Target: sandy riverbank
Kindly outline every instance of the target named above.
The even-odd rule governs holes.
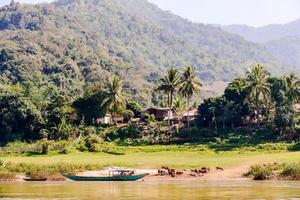
[[[242,165],[230,168],[225,168],[222,170],[211,169],[208,173],[202,173],[198,174],[191,171],[191,169],[180,170],[183,174],[173,177],[167,174],[164,175],[158,174],[158,169],[132,169],[135,170],[135,174],[139,174],[148,173],[149,175],[139,181],[142,181],[181,181],[192,180],[190,181],[198,180],[202,180],[206,181],[213,180],[248,180],[248,178],[243,177],[243,173],[247,170],[251,163],[245,163]],[[83,176],[90,176],[94,177],[103,176],[103,177],[108,176],[110,167],[106,169],[95,171],[88,171],[79,173],[76,175]],[[69,180],[62,178],[64,177],[59,178],[59,177],[55,179],[48,179],[48,181],[69,181]],[[24,176],[18,176],[16,181],[23,181]]]
[[[191,169],[180,170],[183,174],[172,177],[169,175],[162,175],[158,174],[158,169],[134,169],[136,174],[150,173],[149,174],[148,176],[143,179],[148,181],[153,180],[247,180],[250,178],[245,178],[243,175],[253,163],[254,162],[248,162],[242,164],[238,166],[225,168],[222,170],[218,170],[214,168],[212,169],[207,173],[205,173],[197,174],[191,171]],[[105,170],[97,171],[89,171],[80,173],[77,175],[86,176],[107,176],[108,172],[109,169],[103,169]]]

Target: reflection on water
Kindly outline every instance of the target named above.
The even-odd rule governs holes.
[[[0,183],[0,199],[73,199],[126,199],[130,200],[135,199],[149,199],[153,200],[158,199],[243,199],[300,199],[300,182],[265,182],[243,181],[188,181],[172,182],[162,181],[158,182],[148,181],[143,182],[122,182],[118,183],[114,182],[61,182],[29,183]]]

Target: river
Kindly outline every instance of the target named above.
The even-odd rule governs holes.
[[[196,199],[212,200],[219,199],[260,199],[281,199],[300,199],[300,182],[296,182],[248,181],[180,181],[176,182],[164,181],[148,181],[142,182],[45,182],[44,183],[38,182],[27,183],[17,182],[0,183],[0,199],[7,199],[11,200],[22,199],[72,199],[84,199],[88,200],[93,199],[105,199],[109,200],[122,199],[126,199],[131,200],[136,199],[140,200],[149,199],[153,200],[162,199],[179,199],[183,200]]]

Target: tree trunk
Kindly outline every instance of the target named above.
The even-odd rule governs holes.
[[[169,106],[168,117],[169,125],[171,125],[170,114],[171,114],[173,99],[173,91],[171,91],[170,96],[170,102]]]
[[[118,128],[118,124],[116,120],[115,121],[116,115],[115,111],[114,113],[113,111],[111,114],[113,124],[117,126]]]
[[[215,110],[213,110],[214,122],[216,133],[218,133],[217,119],[216,117]]]
[[[190,97],[188,97],[187,100],[187,125],[189,129],[190,127],[190,120],[189,109],[189,105]]]
[[[169,110],[171,106],[170,107],[171,101],[172,96],[171,98],[172,94],[171,92],[169,95],[168,93],[168,104]],[[168,111],[168,125],[170,125],[170,111]]]
[[[170,93],[168,93],[167,100],[167,107],[169,107],[170,103]]]
[[[260,123],[259,114],[258,101],[258,95],[256,95],[256,104],[255,102],[256,109],[255,107],[256,111],[256,115],[257,123],[258,128],[260,128]]]
[[[258,107],[256,108],[257,114],[257,123],[259,129],[260,127],[260,120]]]

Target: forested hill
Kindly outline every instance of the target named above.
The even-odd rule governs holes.
[[[144,61],[148,61],[152,65],[158,66],[163,68],[171,66],[181,67],[186,64],[190,64],[196,66],[199,70],[200,77],[203,81],[228,80],[239,73],[243,73],[246,68],[253,62],[271,63],[274,64],[273,60],[276,60],[261,47],[252,43],[246,41],[241,38],[215,27],[192,23],[182,18],[160,9],[156,6],[144,0],[90,0],[88,5],[84,3],[80,4],[75,0],[63,0],[56,3],[60,7],[74,13],[76,15],[81,12],[83,16],[92,15],[88,12],[92,11],[93,18],[98,19],[94,26],[89,23],[84,21],[93,27],[99,27],[99,21],[109,18],[107,22],[108,24],[112,21],[110,25],[111,35],[109,36],[115,38],[124,43],[132,42],[142,40],[142,45],[133,45],[132,52],[140,52],[138,48],[142,47],[142,55],[140,55]],[[103,15],[105,7],[109,9],[111,15],[111,8],[115,8],[116,13],[114,15],[122,13],[130,18],[124,19]],[[140,33],[134,30],[133,23],[136,29],[142,25],[153,31],[157,34],[146,32],[141,37]],[[127,32],[126,37],[121,37],[116,34],[121,30]],[[99,13],[99,8],[101,8],[103,13]],[[87,9],[81,9],[84,5]],[[128,51],[123,54],[130,54]],[[108,39],[107,35],[103,38]],[[132,61],[134,59],[129,55]],[[118,25],[113,23],[121,23]],[[100,25],[103,29],[103,24]],[[99,32],[104,32],[100,29]]]
[[[16,3],[0,8],[0,76],[1,82],[24,82],[28,80],[42,80],[46,83],[50,81],[73,94],[81,94],[84,85],[104,80],[112,74],[117,74],[127,81],[126,85],[135,95],[137,90],[143,101],[150,96],[149,90],[157,80],[160,73],[170,66],[181,67],[187,64],[196,66],[199,77],[206,83],[219,80],[227,81],[240,74],[253,63],[266,63],[273,73],[278,72],[281,66],[263,47],[247,41],[238,36],[224,32],[220,28],[199,24],[195,24],[162,10],[144,0],[60,0],[52,4],[22,5]]]

